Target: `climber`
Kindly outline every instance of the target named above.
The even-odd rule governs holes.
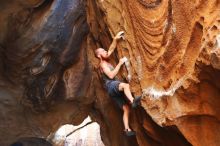
[[[96,57],[100,59],[100,62],[99,67],[102,74],[102,78],[103,78],[105,84],[105,88],[106,88],[109,95],[117,104],[119,107],[123,109],[123,121],[125,129],[125,133],[127,136],[131,136],[135,135],[135,132],[130,129],[129,124],[129,107],[127,103],[127,100],[129,100],[133,108],[137,107],[137,106],[140,102],[141,96],[134,98],[133,97],[130,90],[129,84],[121,82],[120,81],[116,79],[116,76],[119,71],[120,67],[124,64],[126,60],[125,58],[121,58],[119,62],[115,68],[108,62],[108,59],[115,49],[117,44],[117,41],[124,37],[124,33],[125,32],[121,31],[113,38],[113,41],[109,48],[108,52],[102,48],[95,49],[95,53]]]

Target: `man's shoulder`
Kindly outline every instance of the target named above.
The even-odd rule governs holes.
[[[108,68],[108,62],[104,61],[100,63],[100,68],[104,69]]]

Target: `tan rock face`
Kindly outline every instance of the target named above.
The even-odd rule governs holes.
[[[119,43],[116,54],[117,58],[125,56],[130,59],[132,71],[132,79],[130,83],[135,93],[138,94],[142,93],[145,97],[142,102],[142,105],[146,111],[153,119],[158,124],[162,126],[175,125],[179,130],[192,145],[219,145],[219,127],[218,129],[219,111],[218,105],[220,96],[219,89],[219,40],[220,28],[219,1],[170,1],[166,0],[162,1],[129,0],[125,1],[124,0],[104,1],[101,0],[96,2],[88,1],[88,5],[93,5],[94,9],[88,8],[88,17],[90,28],[94,38],[102,38],[107,27],[112,37],[120,30],[124,30],[126,34],[126,40]],[[105,47],[105,41],[102,41],[97,44]],[[212,128],[216,129],[208,132]],[[140,136],[136,139],[142,139]]]
[[[220,80],[219,76],[220,22],[219,10],[220,4],[219,0],[196,0],[192,1],[180,0],[89,0],[85,1],[77,0],[67,0],[63,1],[57,0],[22,0],[10,2],[5,0],[0,2],[0,109],[0,145],[8,145],[23,137],[46,137],[51,132],[55,132],[60,125],[67,124],[80,124],[88,115],[100,125],[102,140],[106,146],[152,146],[162,145],[173,146],[179,145],[183,146],[190,145],[200,146],[219,145],[219,114]],[[125,40],[119,42],[117,49],[110,61],[114,64],[118,62],[119,58],[125,56],[129,59],[132,91],[136,95],[143,94],[142,106],[131,112],[131,126],[137,133],[136,138],[128,138],[123,135],[122,112],[108,97],[104,88],[97,68],[98,62],[94,55],[94,50],[98,47],[108,48],[114,35],[121,30],[125,30]],[[121,80],[126,81],[128,73],[124,66],[120,73]]]

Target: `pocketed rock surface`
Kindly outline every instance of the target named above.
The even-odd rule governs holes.
[[[6,146],[21,139],[29,139],[35,143],[37,139],[27,137],[36,137],[45,138],[50,134],[56,131],[63,124],[80,124],[88,115],[101,126],[100,132],[103,143],[107,146],[158,146],[162,145],[171,146],[186,146],[190,145],[197,146],[220,146],[220,140],[219,108],[220,98],[220,0],[194,0],[190,1],[184,0],[67,0],[28,0],[10,1],[2,0],[0,4],[0,114],[0,145]],[[130,112],[131,128],[136,131],[136,137],[127,138],[123,133],[122,112],[108,96],[104,88],[98,67],[98,61],[94,54],[94,50],[99,47],[108,48],[114,36],[121,30],[125,30],[125,40],[119,40],[116,50],[112,56],[110,62],[116,65],[120,58],[126,56],[130,62],[129,71],[125,66],[120,70],[119,78],[127,83],[128,72],[131,76],[130,85],[134,95],[144,94],[140,107]]]

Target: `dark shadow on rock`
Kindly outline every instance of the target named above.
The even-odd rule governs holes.
[[[17,141],[14,143],[9,146],[51,146],[53,145],[44,139],[35,137],[28,137],[26,138],[22,138]]]

